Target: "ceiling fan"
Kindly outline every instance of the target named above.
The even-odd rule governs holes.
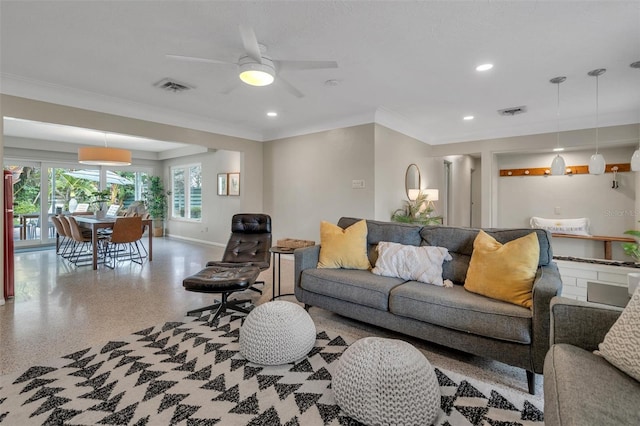
[[[199,62],[217,64],[229,64],[238,66],[240,80],[249,85],[256,86],[265,86],[273,83],[277,77],[278,83],[294,96],[301,98],[305,95],[285,79],[278,75],[281,70],[304,70],[338,68],[337,61],[302,61],[280,60],[274,59],[267,55],[265,46],[258,43],[254,30],[250,26],[239,25],[240,33],[245,51],[235,63],[221,60],[171,54],[166,54],[167,58],[184,61]],[[235,86],[223,92],[228,94]]]

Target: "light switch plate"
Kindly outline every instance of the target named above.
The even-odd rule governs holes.
[[[352,189],[364,189],[365,187],[365,180],[352,180]]]

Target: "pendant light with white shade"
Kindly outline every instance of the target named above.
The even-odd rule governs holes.
[[[598,153],[599,131],[598,126],[599,128],[598,118],[599,120],[599,76],[605,73],[607,69],[596,69],[589,72],[588,73],[589,76],[596,77],[596,153],[591,156],[589,162],[588,169],[589,167],[589,173],[595,175],[600,175],[605,172],[606,164],[604,157]]]
[[[640,171],[640,148],[636,149],[632,156],[631,161],[631,170],[634,171]],[[637,61],[629,65],[631,66],[629,67],[640,70],[640,61]],[[638,125],[639,129],[639,134],[640,132],[640,115],[639,117],[639,121]]]
[[[552,78],[550,82],[557,85],[557,145],[554,149],[555,152],[563,151],[565,149],[560,146],[559,138],[560,140],[560,118],[559,120],[560,112],[560,84],[566,80],[566,77],[562,76]],[[558,154],[554,158],[551,165],[551,175],[565,175],[566,165],[564,158]]]

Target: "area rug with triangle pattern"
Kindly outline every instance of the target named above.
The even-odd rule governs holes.
[[[141,330],[129,336],[69,354],[57,359],[10,375],[0,376],[0,425],[180,425],[355,425],[359,423],[345,415],[336,404],[331,387],[331,375],[340,356],[350,343],[335,333],[318,330],[316,345],[304,360],[294,363],[277,366],[263,366],[251,363],[240,356],[238,338],[244,316],[235,313],[223,316],[210,327],[207,314],[197,318],[185,318],[183,322],[170,322]],[[441,410],[436,425],[542,425],[543,411],[521,395],[460,376],[456,373],[435,368],[441,389]]]

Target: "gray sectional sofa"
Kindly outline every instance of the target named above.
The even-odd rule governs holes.
[[[377,258],[376,246],[381,240],[416,246],[427,245],[446,247],[454,259],[443,264],[443,277],[454,282],[453,288],[440,287],[419,282],[375,275],[371,271],[342,269],[317,269],[320,246],[297,249],[295,253],[295,296],[308,307],[316,306],[344,316],[477,355],[491,358],[526,370],[530,393],[535,393],[536,373],[542,374],[545,355],[549,347],[550,299],[561,292],[562,283],[556,264],[552,261],[551,236],[547,231],[527,229],[484,229],[502,244],[536,231],[540,246],[539,265],[533,289],[533,307],[530,309],[467,292],[463,286],[478,229],[442,226],[422,226],[367,220],[368,232],[367,242],[370,261],[373,267]],[[344,229],[361,219],[344,217],[337,224]]]
[[[593,353],[622,312],[620,308],[557,297],[551,301],[551,347],[546,357],[544,371],[545,424],[549,426],[573,426],[594,425],[603,426],[636,425],[640,424],[640,383],[615,367],[602,357]]]

